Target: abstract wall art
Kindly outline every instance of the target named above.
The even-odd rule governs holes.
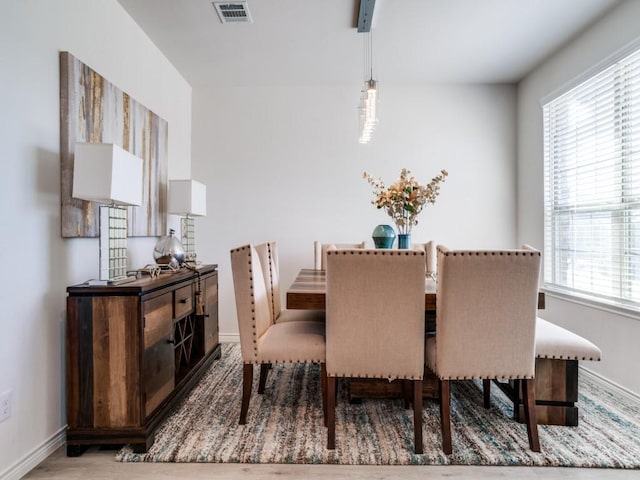
[[[160,236],[166,234],[167,205],[168,137],[168,123],[132,98],[68,52],[60,52],[60,59],[61,199],[61,237],[97,237],[99,233],[99,211],[96,203],[72,198],[74,147],[76,142],[114,143],[143,160],[144,169],[143,180],[143,202],[141,206],[128,207],[128,236]]]

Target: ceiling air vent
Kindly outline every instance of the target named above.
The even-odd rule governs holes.
[[[224,24],[231,23],[253,23],[246,2],[241,1],[232,3],[224,2],[212,2],[217,12],[221,22]]]

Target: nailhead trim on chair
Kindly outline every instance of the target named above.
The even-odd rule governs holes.
[[[255,305],[253,289],[253,273],[251,267],[251,258],[250,245],[245,245],[231,250],[231,253],[238,252],[242,252],[245,250],[249,249],[249,260],[248,264],[250,279],[250,292],[252,308],[252,333],[254,348],[254,357],[257,357],[257,333],[256,328],[255,309]]]
[[[414,250],[403,250],[399,251],[397,250],[385,251],[375,250],[371,250],[359,249],[362,251],[350,250],[346,249],[344,250],[328,250],[326,255],[349,255],[387,255],[391,256],[396,255],[403,256],[401,255],[407,256],[411,255],[416,256],[426,256],[426,252],[422,251]]]
[[[473,375],[471,376],[461,376],[439,377],[440,379],[445,380],[478,380],[483,379],[494,378],[486,375],[478,376]],[[508,379],[534,379],[536,376],[518,376],[520,375],[512,376],[506,375],[502,375],[496,378],[507,380]]]
[[[323,359],[312,359],[312,358],[300,360],[281,360],[283,359],[275,360],[270,360],[266,358],[259,361],[251,362],[246,363],[252,363],[257,365],[266,363],[277,364],[305,363],[322,363],[326,361]]]
[[[274,322],[276,318],[275,309],[275,302],[273,290],[273,271],[272,266],[273,262],[272,251],[271,247],[272,243],[268,241],[267,245],[267,249],[269,262],[269,276],[270,288],[271,302],[272,318]]]
[[[439,245],[436,250],[446,256],[456,256],[473,255],[478,256],[482,255],[486,256],[491,255],[491,256],[500,255],[500,256],[505,255],[509,256],[512,255],[516,256],[520,255],[527,256],[541,256],[541,252],[533,250],[514,250],[492,251],[486,251],[480,250],[476,251],[472,250],[466,251],[453,251],[444,249]]]
[[[400,377],[392,377],[380,375],[371,375],[367,373],[357,373],[351,372],[349,373],[343,372],[339,373],[335,373],[333,376],[339,378],[359,378],[382,379],[387,380],[390,382],[395,380]],[[403,375],[402,379],[411,380],[423,380],[423,376],[419,376],[405,377]]]
[[[536,358],[548,359],[569,360],[573,360],[596,361],[600,361],[600,358],[590,357],[567,356],[561,355],[555,356],[557,355],[546,355],[542,356],[540,355],[536,355]]]

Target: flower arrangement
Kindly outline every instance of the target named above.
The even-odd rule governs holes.
[[[384,208],[396,225],[400,234],[409,234],[412,227],[418,223],[417,217],[427,203],[433,204],[439,194],[440,183],[444,182],[448,172],[444,170],[437,176],[432,179],[430,183],[423,186],[418,183],[409,170],[403,168],[400,173],[400,178],[387,188],[380,178],[375,178],[364,171],[363,177],[373,186],[375,198],[371,203],[380,209]]]

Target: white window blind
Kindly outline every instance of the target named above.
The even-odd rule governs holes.
[[[545,251],[544,280],[546,288],[640,311],[640,49],[632,53],[544,106],[545,204]]]

